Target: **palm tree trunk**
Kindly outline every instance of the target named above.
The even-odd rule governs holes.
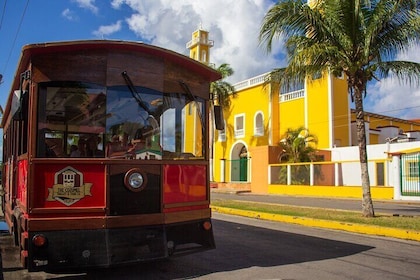
[[[374,210],[371,195],[370,182],[368,168],[367,152],[366,143],[366,134],[364,118],[363,101],[363,93],[361,89],[357,87],[354,87],[354,97],[355,101],[357,134],[359,150],[359,156],[361,167],[362,193],[362,215],[365,217],[374,217]]]

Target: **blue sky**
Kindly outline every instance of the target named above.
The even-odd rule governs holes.
[[[98,0],[0,0],[1,25],[0,30],[0,72],[3,76],[3,82],[0,86],[0,104],[4,107],[22,47],[27,44],[44,42],[83,39],[107,39],[141,41],[169,49],[187,55],[188,51],[184,46],[191,38],[191,33],[200,25],[210,32],[210,39],[214,40],[214,46],[211,50],[211,61],[217,65],[228,62],[236,72],[228,81],[235,83],[286,65],[283,46],[280,42],[276,43],[271,54],[267,54],[258,44],[258,32],[263,17],[274,1],[270,0]],[[371,84],[368,90],[368,96],[365,100],[365,111],[405,118],[420,118],[420,89],[401,85],[391,79]],[[398,55],[403,59],[420,62],[420,46],[414,46],[407,53]]]

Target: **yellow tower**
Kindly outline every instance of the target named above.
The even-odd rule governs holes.
[[[191,153],[197,156],[201,156],[203,142],[202,133],[202,125],[200,118],[203,108],[198,108],[196,103],[190,102],[183,111],[183,119],[184,131],[183,135],[185,144],[183,148],[183,153]],[[191,58],[209,66],[210,54],[210,49],[213,45],[213,41],[208,39],[209,35],[209,32],[204,30],[200,25],[198,29],[192,33],[192,39],[185,45],[190,51],[190,58]]]
[[[209,33],[209,32],[204,30],[201,25],[200,26],[197,30],[192,33],[192,39],[186,44],[186,48],[190,50],[190,58],[192,58],[198,61],[207,65],[209,65],[210,57],[210,48],[213,47],[214,42],[213,41],[208,39]]]

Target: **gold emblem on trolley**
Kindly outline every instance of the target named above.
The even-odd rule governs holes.
[[[92,183],[84,183],[83,180],[83,173],[82,173],[70,166],[69,166],[61,170],[56,173],[54,179],[54,184],[52,188],[48,188],[49,194],[46,201],[58,201],[68,206],[69,206],[75,203],[86,196],[92,196],[91,191]]]

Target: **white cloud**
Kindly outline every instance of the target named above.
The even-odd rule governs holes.
[[[419,57],[420,44],[412,44],[403,52],[398,55],[396,59],[398,60],[405,61],[411,61],[420,63],[420,55]]]
[[[117,10],[123,5],[127,5],[132,9],[133,13],[126,21],[130,29],[138,36],[150,43],[188,55],[186,44],[191,38],[192,32],[201,24],[204,29],[210,32],[210,39],[214,41],[214,46],[211,50],[210,60],[218,66],[223,63],[229,63],[235,72],[230,82],[237,82],[269,71],[276,67],[285,66],[285,62],[275,58],[274,54],[281,51],[280,44],[273,45],[273,55],[267,55],[262,47],[258,47],[258,40],[259,28],[263,17],[272,3],[270,0],[185,0],[181,1],[165,0],[113,0],[110,5]]]
[[[367,96],[365,100],[365,110],[371,112],[407,119],[416,119],[420,118],[420,88],[413,85],[411,86],[403,81],[399,81],[395,78],[389,77],[373,84],[367,89]],[[420,45],[411,45],[405,52],[398,54],[395,60],[420,62],[420,58],[418,54],[420,51]]]
[[[119,9],[120,7],[124,2],[124,0],[112,0],[111,2],[111,6],[115,9]]]
[[[223,63],[229,63],[233,69],[235,73],[228,81],[234,83],[262,74],[276,68],[286,66],[285,49],[281,41],[274,41],[271,54],[267,54],[264,47],[259,45],[258,40],[259,30],[264,16],[274,1],[270,0],[151,0],[111,0],[111,6],[115,9],[119,9],[126,5],[133,12],[124,19],[130,30],[140,38],[148,43],[170,49],[188,56],[189,52],[185,45],[191,38],[191,33],[201,24],[204,29],[210,32],[210,39],[214,41],[214,46],[211,50],[210,59],[217,66]],[[365,101],[365,110],[375,113],[387,114],[399,117],[419,117],[420,113],[415,98],[419,96],[419,89],[400,84],[387,78],[369,86],[367,97]],[[404,60],[419,61],[420,46],[416,45],[406,52],[399,55],[398,59]],[[407,100],[411,100],[408,106]]]
[[[98,13],[98,9],[95,5],[95,0],[72,0],[77,3],[79,7],[90,10],[91,11],[95,14],[96,14]]]
[[[397,80],[392,78],[388,78],[374,84],[368,88],[367,95],[365,102],[365,111],[407,119],[419,118],[420,114],[420,89],[412,87],[401,83]]]
[[[104,26],[100,26],[97,30],[93,32],[93,36],[94,35],[98,37],[102,37],[110,35],[121,30],[122,26],[122,21],[120,20],[115,23],[110,25]]]
[[[64,10],[61,14],[62,16],[68,20],[73,21],[77,20],[78,18],[76,14],[71,10],[67,8],[67,9]]]

